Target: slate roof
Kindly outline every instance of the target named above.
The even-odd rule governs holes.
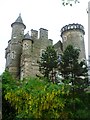
[[[24,39],[26,39],[31,40],[31,35],[30,37],[29,32],[28,32],[24,35]]]
[[[19,16],[16,20],[15,22],[23,23],[23,21],[21,17],[21,14],[19,14]]]
[[[12,28],[14,24],[23,24],[25,30],[26,27],[23,22],[21,15],[20,13],[19,15],[15,22],[11,24],[11,26]]]

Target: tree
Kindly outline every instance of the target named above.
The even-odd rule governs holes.
[[[12,120],[13,119],[14,120],[16,113],[16,112],[15,108],[11,105],[10,101],[9,101],[5,99],[5,95],[6,95],[8,91],[13,91],[11,90],[17,87],[16,82],[16,80],[14,80],[10,73],[7,71],[6,71],[2,73],[4,74],[1,75],[2,83],[2,118],[3,120],[7,119],[8,120]]]
[[[69,84],[71,86],[70,101],[69,99],[70,103],[68,107],[70,107],[70,111],[71,109],[73,114],[74,119],[76,115],[77,117],[76,112],[78,110],[79,110],[81,109],[77,108],[77,104],[81,102],[81,100],[84,105],[84,103],[83,99],[86,95],[85,88],[89,87],[88,86],[88,73],[87,66],[84,60],[82,61],[79,60],[79,55],[80,51],[79,49],[75,49],[72,45],[71,45],[67,46],[67,47],[63,53],[60,65],[60,71],[64,79],[63,78],[63,82]],[[84,107],[86,110],[86,106],[85,108],[86,104]],[[81,110],[82,111],[82,108]]]
[[[57,59],[58,59],[56,51],[55,51],[53,46],[48,46],[45,52],[43,53],[42,54],[41,59],[39,63],[39,69],[40,71],[44,76],[45,77],[52,80],[53,84],[55,82],[56,70],[58,63]]]
[[[15,120],[20,119],[34,119],[47,120],[58,119],[69,120],[69,115],[68,111],[65,110],[65,101],[67,101],[63,98],[64,94],[66,96],[68,96],[69,90],[68,92],[68,88],[67,88],[62,85],[60,85],[49,83],[44,80],[36,78],[27,78],[29,79],[24,79],[22,82],[20,81],[21,86],[18,86],[12,90],[8,91],[7,92],[5,95],[5,100],[9,101],[10,104],[14,107],[16,111],[16,115]],[[13,84],[12,86],[14,86]]]
[[[89,99],[86,102],[86,98],[89,98],[90,98],[90,94],[89,92],[89,97],[86,95],[83,99],[79,99],[77,96],[75,99],[76,109],[75,113],[73,113],[72,108],[72,104],[73,104],[70,90],[70,86],[65,84],[61,85],[55,84],[48,82],[47,82],[46,78],[27,78],[22,81],[18,80],[20,81],[15,80],[15,82],[12,77],[6,72],[4,72],[3,76],[2,74],[3,88],[3,105],[3,119],[11,120],[26,119],[30,119],[51,120],[53,119],[58,120],[56,119],[65,120],[70,120],[79,119],[81,120],[82,118],[86,120],[89,120],[90,116],[90,110]]]
[[[87,88],[88,82],[88,77],[87,79],[88,73],[87,66],[84,60],[83,61],[79,61],[79,55],[80,51],[79,49],[75,49],[72,45],[71,45],[67,46],[67,47],[62,56],[62,59],[60,65],[60,71],[65,80],[65,83],[67,80],[67,82],[72,84],[74,86],[75,84],[77,88],[77,85],[79,90],[84,90],[85,88],[86,86]]]
[[[62,4],[65,6],[68,5],[72,6],[73,3],[76,3],[74,4],[79,3],[80,3],[79,0],[62,0]]]

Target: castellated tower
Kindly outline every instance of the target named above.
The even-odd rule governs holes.
[[[24,31],[26,27],[23,22],[20,14],[19,16],[14,23],[11,24],[12,30],[11,40],[8,41],[8,47],[4,50],[6,50],[5,56],[6,60],[6,70],[8,70],[15,78],[19,78],[21,79],[25,78],[29,76],[33,76],[40,75],[39,69],[39,65],[37,61],[39,61],[41,56],[42,56],[42,52],[46,50],[47,46],[52,45],[53,45],[53,41],[50,39],[48,39],[48,30],[43,28],[40,28],[39,35],[39,39],[38,36],[38,31],[36,30],[31,29],[31,36],[29,35],[29,31],[28,33],[24,35]]]
[[[20,14],[19,16],[14,23],[11,24],[12,29],[11,40],[8,41],[8,45],[6,49],[5,48],[6,52],[5,54],[6,62],[6,70],[8,70],[15,78],[19,78],[22,79],[30,76],[34,77],[37,75],[41,75],[39,71],[39,66],[38,61],[40,61],[40,57],[41,57],[43,52],[46,50],[47,46],[52,45],[53,45],[53,40],[49,39],[48,38],[48,30],[43,28],[40,28],[39,31],[39,37],[38,35],[38,31],[36,30],[31,29],[31,34],[30,36],[28,31],[27,34],[24,35],[24,31],[26,27],[23,22],[23,21]],[[59,57],[61,57],[60,56],[66,48],[70,44],[74,46],[75,48],[80,49],[80,59],[84,58],[84,59],[86,58],[85,54],[84,37],[85,32],[84,31],[84,27],[80,24],[70,24],[65,26],[61,29],[61,33],[62,41],[63,42],[59,41],[54,45],[55,50],[56,50]]]
[[[86,59],[85,51],[84,36],[85,32],[84,31],[84,27],[80,24],[73,24],[75,23],[64,26],[61,30],[61,34],[63,46],[63,50],[65,50],[65,48],[69,45],[73,45],[75,48],[80,49],[80,54],[79,59],[84,59],[82,58]]]
[[[6,69],[14,76],[18,78],[20,73],[20,66],[19,68],[20,64],[20,58],[22,50],[22,40],[24,37],[24,30],[26,27],[23,22],[20,14],[19,16],[14,23],[11,24],[12,30],[11,40],[8,41],[8,47],[6,49],[6,56],[5,54],[6,60]]]
[[[32,55],[33,45],[32,47],[33,43],[33,39],[32,41],[30,34],[29,36],[29,31],[26,35],[25,33],[24,39],[22,41],[22,53],[21,58],[20,71],[20,78],[23,79],[25,77],[30,76],[30,73],[32,73],[32,64],[31,66],[32,62]]]
[[[38,39],[38,31],[36,30],[31,29],[31,35],[32,39]]]
[[[47,46],[52,45],[53,45],[52,40],[48,39],[48,35],[47,31],[49,31],[43,28],[40,28],[39,35],[40,33],[39,39],[38,36],[38,31],[36,30],[31,29],[31,35],[30,37],[29,32],[25,35],[23,40],[22,41],[22,52],[21,59],[20,70],[21,68],[20,77],[21,79],[25,78],[29,76],[32,76],[33,77],[37,75],[40,75],[39,68],[38,60],[39,62],[41,55],[42,57],[42,52],[45,51]]]

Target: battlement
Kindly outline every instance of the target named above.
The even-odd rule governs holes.
[[[43,28],[40,28],[40,38],[43,39],[43,38],[48,39],[48,30]]]
[[[38,36],[38,31],[36,30],[31,29],[31,36],[32,38],[36,38],[37,40]]]
[[[64,25],[66,26],[62,27],[61,32],[61,38],[63,34],[63,33],[70,30],[78,30],[82,32],[84,34],[85,34],[84,27],[80,24],[76,23],[78,24],[72,23],[74,24]]]
[[[11,24],[12,30],[11,38],[8,42],[8,45],[6,49],[5,50],[6,65],[6,69],[16,78],[18,78],[22,79],[26,77],[31,76],[33,77],[37,75],[41,76],[41,74],[39,71],[39,64],[36,62],[39,61],[42,53],[49,45],[53,45],[53,41],[52,39],[48,39],[48,30],[43,28],[40,28],[39,31],[31,29],[31,34],[30,36],[28,31],[25,35],[24,32],[25,28],[26,28],[25,24],[24,24],[20,13],[19,16],[16,20],[16,21]],[[79,49],[80,49],[80,59],[85,58],[85,54],[84,39],[84,33],[85,35],[84,27],[80,24],[76,23],[78,24],[72,23],[74,24],[69,24],[62,27],[61,31],[61,35],[62,39],[55,44],[54,47],[57,52],[59,59],[60,57],[60,56],[66,48],[70,44]]]

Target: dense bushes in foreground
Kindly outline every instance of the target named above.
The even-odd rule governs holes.
[[[38,79],[40,78],[29,78],[25,79],[22,81],[18,80],[18,81],[13,79],[8,72],[4,72],[2,75],[3,86],[3,120],[8,120],[27,119],[25,118],[30,119],[30,118],[35,119],[37,118],[45,120],[55,119],[64,120],[72,120],[76,119],[83,120],[89,120],[90,116],[90,103],[89,105],[90,94],[84,93],[80,94],[74,93],[74,97],[71,90],[71,86],[65,84],[61,85],[50,83],[49,81],[49,84],[45,78]]]

